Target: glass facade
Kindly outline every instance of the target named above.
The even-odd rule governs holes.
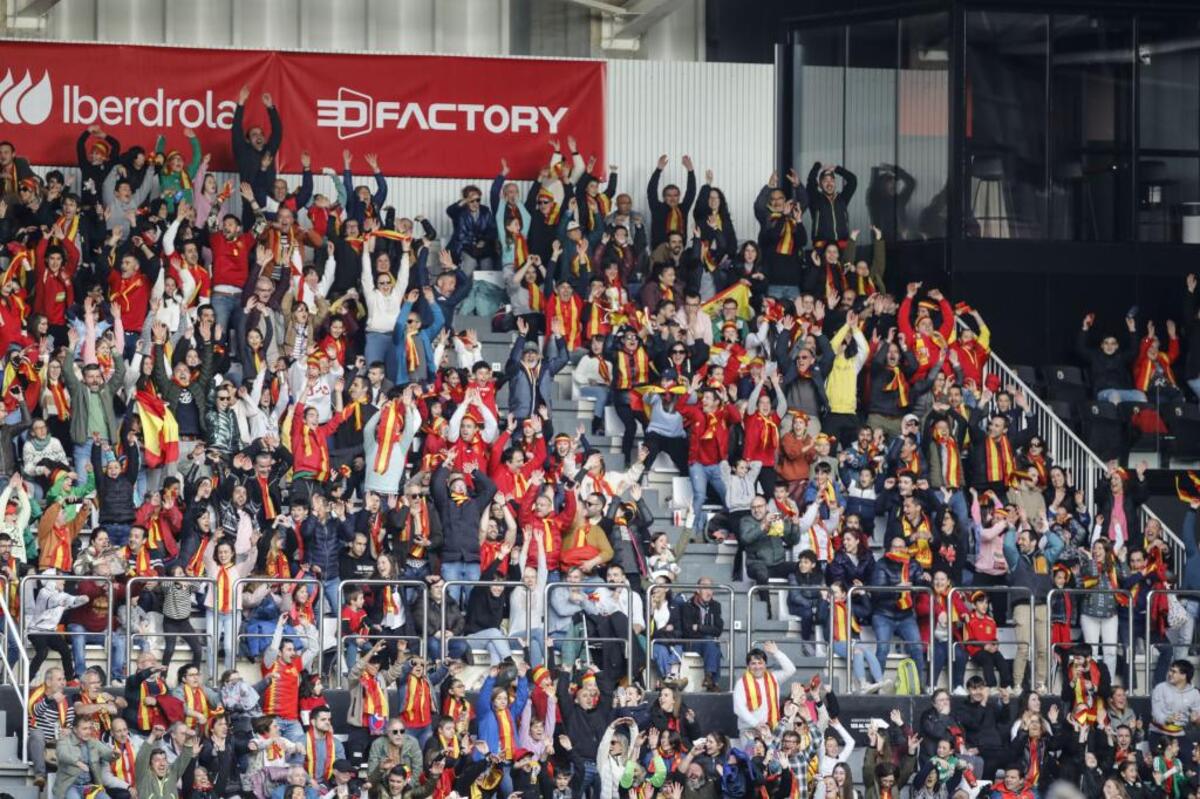
[[[852,25],[801,30],[793,38],[792,78],[794,87],[792,164],[804,182],[815,164],[842,165],[855,174],[858,185],[849,205],[851,229],[865,230],[876,225],[889,241],[945,237],[949,149],[949,14],[936,14],[905,19],[863,22]]]
[[[890,241],[968,238],[1120,242],[1135,241],[1200,243],[1200,9],[1190,15],[1107,11],[1102,13],[1028,13],[980,2],[960,11],[795,30],[792,39],[791,158],[803,181],[813,163],[842,164],[856,174],[859,186],[850,206],[852,227],[878,226]]]

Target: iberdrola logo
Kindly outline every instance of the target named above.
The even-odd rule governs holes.
[[[50,114],[52,106],[53,94],[48,72],[43,72],[43,76],[37,84],[33,83],[30,73],[27,69],[20,81],[15,81],[9,69],[0,82],[0,122],[15,125],[37,125],[46,121]]]

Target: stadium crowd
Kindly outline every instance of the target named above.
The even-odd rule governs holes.
[[[374,177],[361,184],[348,150],[332,197],[317,193],[307,153],[298,187],[276,174],[284,118],[264,93],[269,129],[243,127],[248,87],[239,96],[230,145],[240,175],[222,183],[191,130],[171,131],[150,151],[92,127],[79,133],[76,180],[55,169],[36,175],[14,142],[0,142],[0,350],[3,354],[0,557],[8,612],[21,619],[31,657],[29,746],[39,786],[54,764],[54,799],[209,797],[743,797],[1035,799],[1057,779],[1104,799],[1196,796],[1200,702],[1190,658],[1200,602],[1153,589],[1200,589],[1194,496],[1182,535],[1187,562],[1177,564],[1160,525],[1141,522],[1145,467],[1112,466],[1090,504],[1038,430],[1026,395],[985,372],[991,333],[980,313],[924,284],[890,285],[882,231],[849,228],[855,173],[832,163],[770,176],[753,205],[759,229],[739,239],[723,191],[685,155],[686,186],[659,185],[671,159],[661,156],[644,195],[618,192],[617,167],[602,169],[570,140],[552,142],[539,178],[522,187],[503,164],[489,188],[467,185],[447,209],[448,240],[427,219],[400,216],[374,155],[361,156]],[[675,591],[688,540],[736,545],[735,580],[787,582],[786,610],[799,621],[802,656],[821,642],[852,663],[852,692],[922,693],[930,647],[936,691],[926,712],[871,719],[861,769],[838,695],[771,641],[729,664],[718,641],[730,633],[711,579]],[[1097,389],[1115,400],[1174,390],[1180,336],[1197,336],[1195,320],[1106,339],[1088,355]],[[681,542],[663,532],[643,492],[656,461],[690,482]],[[689,707],[686,689],[714,692],[732,668],[736,737]],[[1128,660],[1139,650],[1154,661],[1150,711],[1139,715],[1127,697]],[[482,317],[516,337],[500,371],[484,358],[480,334],[458,320]],[[564,430],[558,411],[576,407],[554,376],[569,367],[574,393],[594,404],[591,424]],[[207,658],[258,663],[258,681],[231,667],[210,681]],[[348,706],[334,711],[322,696],[331,677],[349,686]],[[87,647],[108,643],[112,674],[87,663]],[[703,659],[703,682],[687,685],[683,653]],[[324,618],[337,619],[339,647],[322,647]],[[888,652],[905,650],[889,679]]]

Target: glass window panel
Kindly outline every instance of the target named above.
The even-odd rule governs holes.
[[[846,76],[846,97],[845,154],[842,165],[856,176],[858,183],[849,205],[850,229],[860,229],[860,242],[870,242],[869,225],[877,224],[889,240],[895,237],[895,199],[893,194],[881,190],[881,182],[873,177],[894,166],[896,159],[896,128],[897,24],[895,20],[856,24],[849,28],[849,49]],[[804,168],[810,168],[812,163],[803,163]]]
[[[1200,145],[1200,41],[1200,19],[1181,17],[1146,17],[1139,18],[1138,58],[1139,62],[1139,130],[1140,146],[1144,149],[1197,149]]]
[[[801,31],[797,36],[794,80],[795,94],[793,125],[796,149],[792,162],[802,182],[806,179],[808,169],[814,161],[841,163],[844,151],[845,91],[845,26]]]
[[[966,13],[966,96],[965,143],[968,169],[963,213],[964,235],[991,238],[1044,238],[1047,212],[1045,103],[1048,20],[1046,15],[975,11]]]
[[[946,234],[949,154],[949,74],[951,44],[949,15],[941,13],[901,19],[900,24],[900,60],[898,76],[897,153],[895,164],[885,165],[871,176],[871,195],[894,195],[896,225],[891,240],[944,238]]]
[[[1190,157],[1156,156],[1143,152],[1138,161],[1139,191],[1137,217],[1137,236],[1140,241],[1159,242],[1180,241],[1178,216],[1180,203],[1200,200],[1200,158]]]
[[[1131,17],[1098,17],[1086,15],[1058,15],[1052,19],[1051,86],[1051,199],[1050,238],[1066,240],[1108,241],[1129,239],[1131,180],[1133,29]]]

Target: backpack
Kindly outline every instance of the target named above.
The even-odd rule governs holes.
[[[920,694],[920,681],[919,672],[915,662],[912,658],[906,657],[898,663],[896,671],[895,694],[901,696],[911,696]]]

